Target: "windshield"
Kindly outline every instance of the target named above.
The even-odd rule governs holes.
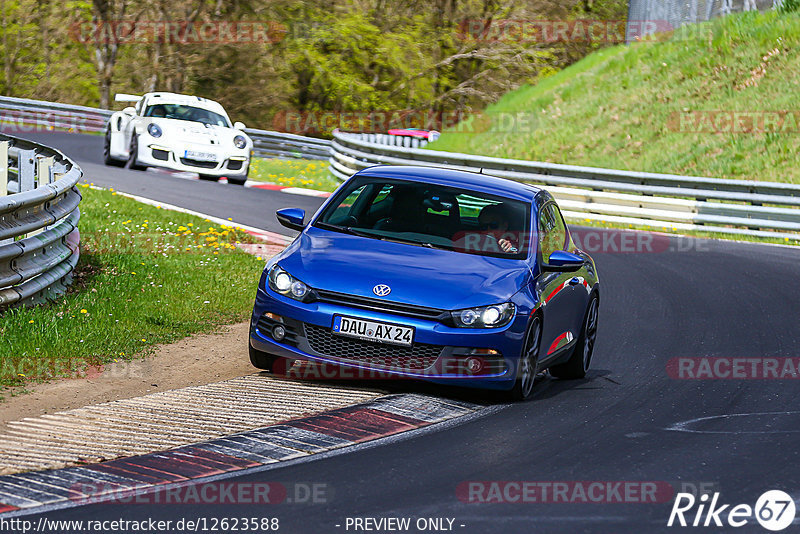
[[[314,225],[319,228],[353,234],[368,238],[395,241],[434,248],[440,248],[468,254],[518,259],[526,258],[530,238],[529,229],[530,205],[524,202],[473,191],[423,183],[360,176],[349,181],[322,213]]]
[[[230,126],[227,119],[223,116],[217,113],[201,108],[191,106],[176,104],[156,104],[147,107],[144,116],[146,117],[165,118],[195,122],[226,127]]]

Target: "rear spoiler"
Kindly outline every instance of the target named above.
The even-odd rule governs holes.
[[[115,101],[120,102],[137,102],[142,99],[142,96],[126,94],[120,94],[115,94]]]

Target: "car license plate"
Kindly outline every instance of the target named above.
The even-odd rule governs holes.
[[[337,315],[334,316],[332,329],[333,333],[345,336],[354,337],[359,339],[383,343],[405,346],[412,346],[414,335],[414,328],[371,321]]]
[[[189,150],[185,150],[185,158],[200,161],[216,162],[217,158],[216,154],[204,152]]]

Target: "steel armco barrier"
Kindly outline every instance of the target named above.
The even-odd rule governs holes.
[[[701,230],[730,234],[796,239],[800,237],[800,185],[758,181],[721,179],[614,170],[479,156],[381,144],[381,136],[374,134],[354,134],[335,131],[330,162],[330,172],[342,182],[361,169],[380,164],[431,166],[479,172],[544,187],[558,200],[566,217],[576,220],[602,221],[660,229]]]
[[[328,160],[330,156],[331,141],[329,140],[278,132],[247,128],[245,132],[250,136],[254,143],[253,154],[260,157],[273,157],[322,160]]]
[[[0,96],[0,122],[15,129],[23,135],[30,131],[66,130],[81,133],[103,133],[113,111],[96,108],[43,101]],[[327,160],[330,154],[330,140],[316,138],[265,130],[246,128],[245,133],[250,136],[254,144],[252,155],[259,157],[270,157]]]
[[[10,306],[34,304],[53,299],[64,293],[72,278],[72,273],[78,261],[80,235],[78,230],[80,193],[75,187],[82,175],[81,169],[59,151],[42,145],[0,134],[0,311]]]

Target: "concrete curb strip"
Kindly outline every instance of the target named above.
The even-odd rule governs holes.
[[[413,430],[477,412],[483,406],[418,394],[397,394],[376,398],[356,405],[341,407],[314,415],[283,421],[277,424],[166,450],[88,465],[47,471],[29,472],[0,476],[0,513],[32,511],[43,505],[66,505],[100,501],[175,483],[181,483],[308,456]]]

